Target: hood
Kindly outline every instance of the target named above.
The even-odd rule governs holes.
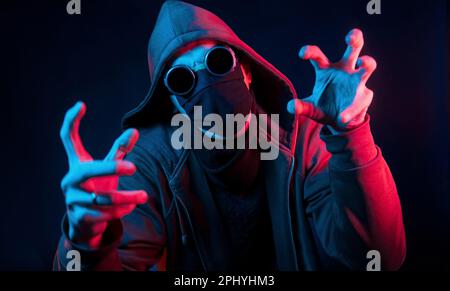
[[[122,121],[123,128],[138,127],[147,127],[158,122],[162,122],[171,118],[173,114],[172,106],[170,102],[169,95],[163,84],[163,75],[177,51],[192,42],[202,40],[213,40],[227,44],[234,49],[239,59],[244,61],[250,66],[252,74],[252,88],[259,106],[268,114],[279,114],[280,120],[280,143],[285,145],[292,151],[294,150],[297,127],[296,117],[286,112],[287,102],[293,98],[297,98],[296,93],[290,81],[272,65],[241,40],[225,22],[212,13],[202,8],[180,1],[166,1],[162,6],[148,45],[148,61],[151,85],[147,95],[137,107],[126,114]]]

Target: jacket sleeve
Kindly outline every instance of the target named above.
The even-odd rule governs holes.
[[[146,204],[138,205],[134,211],[120,220],[110,222],[106,231],[103,236],[102,245],[99,249],[86,249],[70,240],[68,236],[67,216],[64,216],[62,224],[62,234],[55,257],[53,266],[54,270],[66,270],[67,263],[72,259],[68,253],[71,249],[80,253],[81,270],[156,270],[165,264],[164,252],[166,240],[166,230],[162,212],[161,193],[166,190],[165,176],[156,162],[151,159],[142,157],[147,156],[142,148],[136,145],[132,152],[125,159],[135,163],[137,170],[133,176],[119,178],[119,190],[145,190],[149,196]]]
[[[400,267],[404,259],[406,249],[401,207],[394,180],[380,150],[375,144],[370,131],[369,116],[360,127],[345,133],[334,135],[330,134],[326,127],[318,126],[310,133],[304,154],[305,166],[304,192],[306,204],[306,212],[316,238],[327,255],[351,269],[364,270],[370,259],[366,257],[369,250],[377,250],[380,254],[382,270],[395,270]]]

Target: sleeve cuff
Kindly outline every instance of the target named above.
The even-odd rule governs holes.
[[[368,114],[364,122],[358,127],[347,132],[343,132],[338,134],[331,134],[325,125],[321,131],[320,135],[321,139],[325,142],[327,150],[330,152],[332,156],[330,160],[330,167],[337,170],[347,170],[360,167],[368,164],[376,158],[378,154],[378,149],[374,142],[374,140],[370,130],[370,117]]]
[[[80,260],[81,270],[92,270],[90,269],[100,270],[105,269],[102,267],[111,266],[111,264],[106,262],[119,260],[118,255],[116,250],[121,240],[123,229],[122,224],[120,220],[111,221],[108,226],[103,236],[102,244],[99,248],[91,249],[76,243],[69,239],[68,231],[69,229],[67,215],[65,215],[62,220],[61,229],[62,227],[62,236],[59,243],[58,250],[58,255],[60,262],[60,267],[66,270],[67,263],[72,259],[71,257],[67,258],[67,253],[72,250],[77,250],[80,254]]]

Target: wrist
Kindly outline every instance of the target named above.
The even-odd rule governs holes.
[[[69,223],[69,228],[68,235],[70,240],[75,243],[88,249],[96,249],[100,247],[102,243],[103,234],[106,229],[107,225],[106,223],[102,223],[96,226],[98,227],[91,226],[88,231],[88,227],[84,227],[85,230],[83,231]],[[99,230],[94,231],[95,227]]]
[[[106,222],[107,226],[105,230],[101,235],[101,242],[95,249],[94,245],[88,246],[88,242],[83,238],[79,244],[81,236],[75,231],[75,236],[71,238],[69,234],[70,230],[68,215],[66,213],[62,220],[61,226],[62,236],[58,245],[58,258],[62,269],[66,269],[68,264],[71,260],[67,255],[69,251],[75,250],[80,253],[81,261],[81,270],[113,270],[120,270],[120,261],[118,257],[117,250],[123,235],[123,228],[121,220],[113,220]],[[92,235],[89,240],[94,239]]]
[[[348,131],[337,134],[330,133],[329,127],[324,126],[321,135],[321,139],[325,142],[327,150],[331,153],[332,157],[330,164],[333,168],[340,169],[349,169],[365,165],[375,159],[378,154],[378,150],[374,142],[370,129],[370,119],[369,115],[366,115],[365,121],[358,127]]]
[[[368,117],[368,114],[363,114],[365,115],[361,118],[355,119],[350,122],[344,127],[340,127],[336,125],[328,125],[326,126],[330,133],[334,135],[344,134],[348,132],[352,131],[361,127],[365,124]]]

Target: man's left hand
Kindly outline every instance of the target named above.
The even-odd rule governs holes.
[[[359,126],[364,122],[367,110],[373,99],[373,91],[366,87],[366,83],[369,78],[376,68],[376,61],[370,56],[359,56],[364,43],[363,34],[359,29],[352,29],[346,37],[346,42],[348,46],[341,60],[336,63],[331,63],[318,46],[304,46],[299,53],[299,57],[305,60],[310,60],[315,70],[316,76],[316,80],[312,95],[306,98],[291,100],[288,104],[288,112],[306,116],[320,123],[327,125],[338,132],[350,130]]]

